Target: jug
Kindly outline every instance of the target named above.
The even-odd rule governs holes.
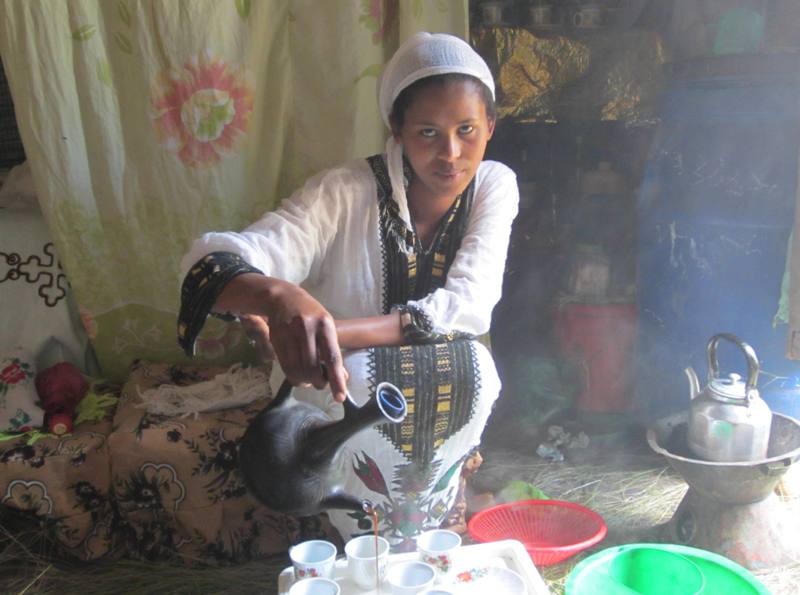
[[[338,456],[345,442],[357,432],[382,422],[399,423],[405,418],[407,410],[405,398],[398,388],[387,382],[379,383],[372,398],[361,407],[357,406],[348,395],[344,402],[344,418],[334,422],[317,407],[291,398],[292,385],[284,381],[272,402],[251,421],[239,445],[239,465],[246,484],[251,493],[272,510],[298,516],[308,516],[331,508],[369,511],[371,504],[343,492],[338,467]]]
[[[719,462],[733,462],[756,461],[766,458],[772,419],[772,413],[768,406],[760,397],[756,386],[759,370],[759,363],[753,347],[731,334],[721,333],[712,337],[707,344],[708,374],[708,385],[701,391],[696,372],[690,367],[685,370],[690,382],[691,400],[688,428],[688,444],[691,451],[701,459]],[[740,375],[733,373],[726,378],[720,378],[716,351],[721,338],[732,342],[744,352],[748,367],[747,382],[743,382]]]

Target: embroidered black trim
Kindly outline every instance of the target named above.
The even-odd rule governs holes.
[[[377,198],[379,206],[379,224],[383,285],[382,299],[383,315],[390,312],[389,303],[389,260],[386,247],[388,243],[386,239],[390,234],[391,219],[388,211],[390,206],[385,203],[395,202],[388,199],[391,195],[391,186],[385,166],[381,155],[374,155],[366,159],[376,179],[377,193]]]
[[[474,179],[455,201],[441,222],[433,241],[427,249],[423,247],[414,229],[409,229],[400,216],[398,206],[393,197],[387,164],[384,155],[376,155],[366,158],[376,178],[379,210],[381,249],[383,271],[383,313],[388,313],[399,304],[407,309],[400,314],[408,313],[409,325],[404,324],[404,333],[410,342],[430,342],[471,336],[465,333],[436,334],[432,332],[433,324],[421,310],[404,306],[408,301],[421,299],[436,289],[444,286],[449,269],[460,246],[468,221],[474,198]]]
[[[219,295],[227,283],[238,275],[251,272],[262,273],[236,254],[225,252],[213,252],[202,258],[191,267],[183,282],[181,292],[181,305],[179,314],[177,331],[179,344],[185,353],[190,357],[194,354],[195,342],[209,314],[228,320],[234,320],[234,316],[222,314],[213,314],[211,310]]]
[[[398,452],[411,462],[418,464],[423,468],[432,462],[437,450],[445,440],[456,433],[472,419],[481,382],[472,340],[456,340],[447,342],[374,348],[369,351],[368,368],[372,374],[370,385],[372,391],[378,382],[389,381],[403,392],[409,405],[409,414],[400,424],[384,424],[377,426],[377,430],[390,441]]]
[[[400,314],[401,326],[403,334],[408,343],[430,343],[444,341],[450,341],[460,338],[474,338],[474,335],[458,331],[452,331],[446,334],[433,332],[433,323],[429,316],[421,309],[412,305],[400,305],[395,308]]]

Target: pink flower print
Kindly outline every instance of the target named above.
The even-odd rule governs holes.
[[[20,361],[15,359],[0,372],[0,382],[10,385],[17,384],[26,379],[26,374],[19,362]]]
[[[473,569],[461,572],[456,577],[458,582],[471,582],[483,577],[488,574],[488,568],[473,568]]]
[[[441,572],[446,573],[450,570],[450,557],[444,554],[441,554],[437,556],[431,556],[427,555],[422,558],[424,562],[439,569]]]
[[[367,29],[373,32],[372,39],[374,44],[380,43],[387,35],[392,28],[396,24],[398,9],[398,0],[363,0],[362,16],[359,18],[359,22],[363,23]]]
[[[366,487],[375,492],[388,496],[389,492],[385,480],[381,471],[376,462],[364,452],[362,451],[363,460],[359,459],[358,455],[354,455],[355,463],[353,467],[356,474]]]
[[[162,72],[156,79],[150,100],[155,111],[154,124],[160,143],[190,167],[204,167],[213,165],[221,159],[223,153],[232,151],[237,143],[246,133],[250,115],[253,109],[253,95],[242,72],[234,66],[204,54],[199,58],[188,62],[180,69]]]
[[[467,571],[458,573],[457,578],[459,582],[469,582],[473,580],[473,576],[472,576],[471,572]]]
[[[11,358],[8,364],[0,370],[0,398],[8,393],[12,386],[16,385],[24,381],[28,378],[32,378],[34,374],[29,363],[21,361],[19,358]],[[0,401],[1,406],[4,401]]]

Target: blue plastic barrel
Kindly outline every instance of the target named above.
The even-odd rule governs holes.
[[[689,390],[684,368],[694,366],[703,385],[707,375],[706,346],[710,337],[721,332],[733,333],[755,348],[763,371],[759,385],[773,377],[800,374],[800,363],[785,359],[786,325],[774,326],[795,206],[800,135],[799,129],[800,75],[797,59],[764,56],[707,59],[681,65],[664,90],[659,109],[660,120],[639,195],[639,245],[637,269],[639,316],[635,369],[637,404],[648,420],[688,408]],[[729,347],[720,345],[720,371],[745,373],[745,358]]]
[[[763,384],[760,391],[765,401],[772,411],[800,420],[800,376],[795,375],[771,380]]]

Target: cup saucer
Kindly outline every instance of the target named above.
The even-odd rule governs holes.
[[[508,568],[496,567],[487,567],[483,568],[474,568],[457,573],[447,585],[460,595],[481,595],[492,592],[510,595],[523,595],[526,591],[526,586],[521,576]]]

